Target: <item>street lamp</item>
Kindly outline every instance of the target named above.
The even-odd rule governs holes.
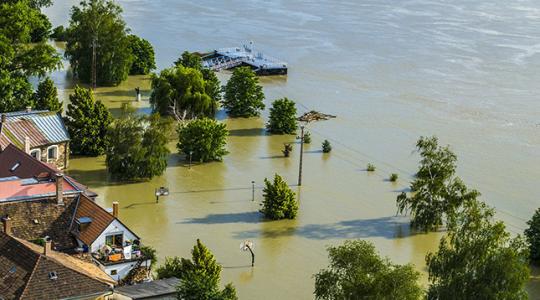
[[[303,155],[304,137],[304,130],[305,126],[301,124],[300,129],[301,127],[300,145],[300,156],[299,169],[298,186],[301,186],[302,184],[302,171]]]
[[[191,149],[189,152],[189,169],[191,169],[192,162],[192,158],[193,152]]]
[[[169,189],[165,187],[155,188],[156,203],[159,203],[159,197],[162,196],[168,196],[169,194]]]
[[[252,201],[256,200],[255,199],[255,181],[251,181],[252,185]]]

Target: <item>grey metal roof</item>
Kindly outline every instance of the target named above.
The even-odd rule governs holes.
[[[23,112],[6,113],[7,122],[21,120],[23,119],[28,120],[34,123],[36,128],[42,133],[51,144],[64,142],[70,140],[70,138],[60,113],[51,112],[44,110],[37,111]]]
[[[115,288],[115,292],[133,299],[143,299],[151,297],[171,295],[176,293],[176,288],[180,281],[178,278],[173,277],[171,278],[164,279],[128,286],[123,286],[116,289]]]

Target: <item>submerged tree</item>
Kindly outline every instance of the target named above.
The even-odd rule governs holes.
[[[60,57],[53,47],[42,41],[31,44],[33,30],[39,27],[42,21],[40,12],[27,1],[0,1],[0,112],[8,112],[22,110],[27,106],[33,106],[33,93],[32,86],[28,80],[29,76],[43,76],[47,73],[61,66]]]
[[[74,72],[82,82],[91,83],[92,79],[92,63],[95,56],[96,84],[107,86],[116,86],[127,78],[131,67],[133,58],[126,25],[121,15],[122,11],[121,7],[111,0],[82,0],[79,7],[75,6],[72,9],[70,24],[68,31],[65,55],[69,60]]]
[[[296,199],[295,194],[290,188],[280,175],[276,174],[272,182],[265,178],[265,187],[263,190],[263,196],[264,198],[261,211],[266,218],[274,220],[287,219],[295,219],[298,212],[298,203]]]
[[[503,221],[493,221],[494,210],[488,207],[484,203],[474,200],[467,202],[463,209],[453,218],[448,222],[448,234],[440,240],[438,252],[429,254],[426,258],[430,283],[427,299],[527,299],[525,285],[529,279],[528,252],[524,242],[519,236],[513,239],[506,230]]]
[[[419,274],[412,265],[395,265],[386,258],[381,258],[376,251],[374,246],[370,242],[359,240],[352,241],[348,240],[342,246],[328,247],[330,266],[315,275],[315,299],[337,300],[354,299],[384,299],[391,300],[396,299],[409,300],[416,300],[421,298],[423,292],[418,282]]]
[[[248,67],[239,67],[234,70],[232,75],[225,87],[225,95],[223,104],[226,109],[228,114],[233,117],[251,117],[259,115],[259,111],[265,108],[263,101],[265,96],[257,78],[254,72]]]
[[[219,290],[221,267],[217,262],[214,256],[206,246],[197,238],[197,242],[192,251],[192,260],[188,259],[176,257],[165,259],[165,264],[159,267],[156,271],[159,278],[164,278],[175,277],[181,280],[178,289],[178,299],[191,299],[196,300],[200,299],[217,300],[232,300],[237,299],[235,289],[231,284],[227,284],[224,290]]]
[[[42,110],[47,110],[55,112],[63,112],[63,103],[59,101],[58,96],[57,89],[55,86],[53,81],[48,77],[39,83],[36,93],[34,95],[34,105],[35,109]]]
[[[426,231],[435,230],[442,225],[444,220],[453,217],[457,209],[463,205],[466,201],[476,198],[479,194],[476,190],[468,190],[464,183],[458,178],[455,175],[457,156],[447,147],[442,147],[438,145],[438,140],[435,136],[430,138],[422,137],[417,141],[417,148],[422,158],[420,164],[415,180],[411,183],[411,194],[401,193],[397,198],[398,211],[402,213],[406,211],[410,211],[412,216],[411,226],[418,229]]]
[[[146,179],[150,179],[156,176],[162,175],[166,168],[169,151],[167,147],[168,138],[168,134],[171,130],[172,124],[165,119],[161,119],[159,115],[155,114],[145,118],[135,115],[133,109],[128,107],[124,107],[121,118],[115,120],[108,133],[108,144],[106,162],[109,173],[118,178],[123,180]]]
[[[103,154],[107,146],[107,141],[106,136],[108,127],[112,121],[112,117],[109,111],[101,101],[95,99],[91,90],[76,86],[73,94],[69,95],[70,102],[66,114],[65,122],[71,138],[70,147],[72,153],[82,155],[97,156]]]
[[[204,118],[191,121],[186,124],[180,124],[178,131],[179,141],[177,145],[179,152],[184,154],[188,157],[191,156],[194,161],[206,162],[211,161],[221,161],[223,156],[229,153],[225,148],[228,132],[225,124],[220,123],[212,119]]]
[[[267,125],[267,129],[272,133],[279,134],[294,134],[298,126],[297,123],[296,116],[297,110],[296,112],[295,102],[285,97],[274,101],[270,110],[270,114],[269,121]],[[305,143],[306,136],[305,134],[304,139]]]
[[[200,55],[186,51],[184,51],[179,59],[175,63],[176,67],[180,65],[187,68],[191,68],[199,70],[201,73],[205,82],[205,90],[206,94],[210,96],[216,103],[220,102],[222,98],[220,81],[214,71],[208,68],[204,68],[202,63],[202,59]]]
[[[133,56],[133,62],[132,62],[129,74],[132,75],[145,75],[150,73],[150,71],[156,69],[155,61],[155,57],[154,50],[150,42],[135,35],[128,35],[129,44],[129,48]]]
[[[206,92],[206,84],[200,71],[196,69],[179,66],[161,71],[159,75],[152,76],[152,93],[150,99],[153,109],[163,115],[172,115],[178,120],[205,117],[213,118],[217,109],[218,103],[209,96]]]
[[[526,238],[529,245],[530,256],[530,260],[537,265],[540,264],[540,208],[536,210],[536,211],[531,219],[526,224],[530,226],[524,232]]]

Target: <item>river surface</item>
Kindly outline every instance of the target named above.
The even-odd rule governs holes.
[[[222,112],[217,116],[229,127],[228,154],[223,161],[189,167],[180,155],[172,154],[165,175],[145,183],[122,184],[108,179],[103,158],[72,158],[69,173],[99,193],[99,203],[110,208],[112,201],[120,201],[120,217],[149,244],[158,249],[160,260],[167,256],[187,256],[198,237],[209,247],[223,266],[222,281],[234,283],[241,299],[313,299],[313,275],[328,264],[325,246],[338,244],[347,239],[366,239],[374,243],[382,255],[389,256],[395,263],[413,263],[422,273],[423,285],[426,281],[424,256],[436,249],[440,233],[412,234],[405,217],[396,216],[395,198],[398,192],[406,188],[419,160],[413,146],[420,135],[438,135],[442,144],[450,144],[459,158],[458,173],[469,186],[482,192],[482,200],[497,208],[497,217],[505,221],[510,232],[521,233],[540,202],[538,187],[540,171],[540,3],[536,1],[479,0],[475,1],[385,0],[351,1],[223,1],[119,0],[124,9],[124,18],[134,33],[150,41],[155,47],[158,69],[167,68],[185,50],[210,50],[221,47],[238,46],[251,40],[260,50],[289,62],[289,76],[261,79],[269,106],[273,99],[286,96],[297,101],[300,114],[311,109],[339,116],[332,120],[308,125],[314,139],[305,152],[303,187],[296,187],[299,149],[297,142],[290,158],[280,156],[284,142],[296,143],[295,136],[269,136],[263,130],[268,114],[266,109],[261,118],[229,119]],[[264,177],[272,177],[275,172],[283,175],[300,198],[299,219],[292,221],[264,222],[258,212]],[[145,100],[135,105],[148,112],[149,78],[133,77],[116,88],[98,88],[97,95],[116,115],[121,104],[134,99],[134,87],[141,86]],[[69,9],[79,0],[57,1],[46,12],[54,25],[68,25]],[[64,100],[74,86],[66,63],[65,69],[52,74]],[[253,240],[256,254],[255,268],[250,268],[250,255],[239,250],[243,240]],[[154,189],[160,186],[169,187],[172,193],[155,204]],[[534,278],[529,287],[532,298],[540,297],[540,283]],[[320,145],[324,139],[330,140],[334,150],[329,154],[321,154]],[[386,181],[391,172],[400,174],[397,184]],[[378,167],[373,175],[365,171],[368,162]],[[252,179],[256,186],[254,202],[251,187]],[[224,83],[229,74],[219,74]]]

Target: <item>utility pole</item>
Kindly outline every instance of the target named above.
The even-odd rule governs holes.
[[[300,156],[299,169],[298,186],[301,186],[302,184],[302,171],[303,155],[304,137],[304,125],[301,125],[300,127],[301,129],[300,144]]]
[[[255,181],[250,182],[252,183],[252,201],[256,200],[255,199]]]
[[[96,37],[94,37],[92,41],[92,68],[91,73],[92,79],[91,77],[92,83],[92,87],[94,91],[96,88],[97,75],[95,74],[97,73],[96,68]]]

